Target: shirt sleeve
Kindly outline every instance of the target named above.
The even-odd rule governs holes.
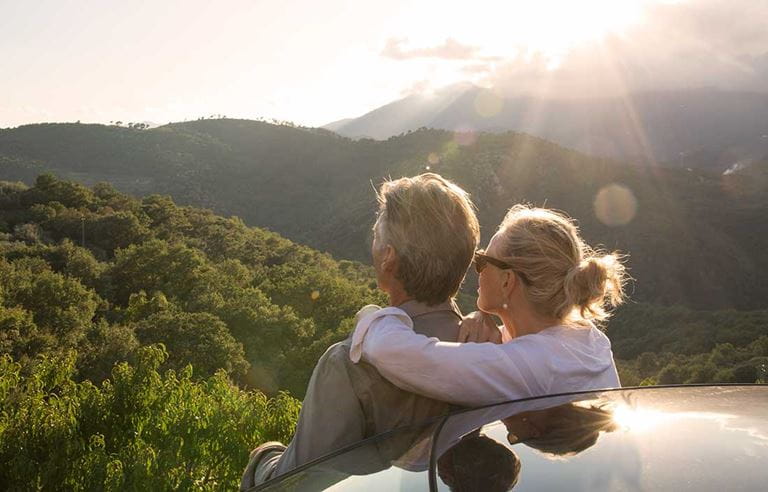
[[[436,399],[460,405],[483,405],[544,394],[547,390],[535,375],[548,371],[538,371],[532,365],[533,361],[545,359],[535,355],[542,350],[529,340],[519,339],[501,345],[490,343],[462,343],[444,342],[415,333],[409,323],[400,315],[383,310],[358,324],[353,335],[353,353],[375,366],[382,375],[400,388]]]

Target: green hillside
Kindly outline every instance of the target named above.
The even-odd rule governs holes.
[[[247,227],[239,218],[224,218],[202,209],[176,205],[168,196],[129,197],[103,182],[90,188],[42,174],[31,188],[19,183],[0,182],[0,462],[0,483],[11,490],[60,488],[98,490],[150,489],[230,489],[235,488],[252,446],[270,439],[289,440],[298,415],[300,398],[320,353],[352,330],[352,316],[362,304],[386,302],[375,286],[371,269],[357,262],[340,261],[263,229]],[[768,380],[768,311],[697,311],[686,308],[631,303],[620,310],[607,327],[624,385],[687,382],[752,382]]]
[[[88,184],[107,180],[121,190],[139,194],[167,193],[180,203],[208,207],[221,214],[241,216],[246,224],[269,228],[289,238],[341,258],[368,261],[367,240],[375,200],[371,186],[388,176],[413,175],[429,168],[454,179],[471,192],[477,204],[485,241],[508,207],[522,200],[565,210],[579,220],[588,241],[629,252],[635,299],[668,305],[681,304],[696,308],[765,309],[768,235],[757,233],[768,229],[768,184],[766,174],[748,170],[728,175],[618,163],[594,158],[524,134],[480,134],[474,142],[460,146],[449,131],[421,130],[382,141],[353,141],[324,130],[297,128],[244,120],[205,120],[142,130],[99,125],[59,124],[32,125],[0,131],[0,178],[30,182],[43,170]],[[607,226],[596,217],[594,203],[600,189],[615,182],[630,190],[636,201],[636,215],[627,225]],[[609,196],[608,214],[621,205]]]
[[[302,396],[315,362],[330,344],[348,335],[354,314],[364,303],[383,302],[369,267],[349,261],[340,261],[262,229],[250,228],[237,218],[224,218],[202,209],[176,206],[167,196],[153,195],[139,200],[120,193],[103,183],[90,188],[42,174],[31,188],[19,183],[0,182],[0,462],[0,483],[8,490],[53,489],[102,490],[235,489],[252,447],[266,440],[290,440],[300,405],[291,395]]]
[[[381,302],[370,268],[350,261],[337,262],[327,255],[292,242],[266,230],[246,227],[238,218],[225,219],[206,210],[175,205],[167,196],[151,195],[140,200],[121,194],[105,183],[90,188],[42,174],[32,188],[6,182],[0,189],[0,277],[4,322],[14,327],[4,331],[2,350],[22,360],[44,354],[78,351],[77,368],[81,376],[97,382],[107,378],[115,361],[128,359],[135,346],[164,343],[170,355],[165,367],[180,369],[191,362],[201,378],[223,369],[239,384],[272,392],[283,388],[302,395],[308,376],[305,360],[315,361],[330,342],[346,335],[352,315],[367,302]]]

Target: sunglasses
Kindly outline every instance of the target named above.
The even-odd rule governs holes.
[[[474,255],[474,263],[476,272],[480,274],[485,268],[489,264],[503,270],[512,270],[525,284],[529,285],[528,278],[523,273],[515,271],[513,265],[485,254],[485,250],[477,250]]]

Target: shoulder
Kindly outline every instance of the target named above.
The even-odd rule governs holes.
[[[345,360],[349,360],[349,355],[351,344],[351,339],[348,338],[340,342],[335,343],[328,347],[319,360],[319,363],[337,363]]]
[[[507,353],[524,359],[535,365],[561,364],[563,359],[579,359],[587,357],[610,358],[610,339],[594,325],[575,326],[560,325],[547,328],[537,333],[518,337],[502,345]]]
[[[353,362],[357,362],[361,360],[362,356],[363,344],[366,339],[376,338],[381,330],[413,330],[413,321],[405,311],[396,307],[378,308],[374,306],[365,306],[356,316],[356,325],[351,338],[351,344],[350,357]]]
[[[601,344],[606,343],[610,344],[610,341],[606,335],[592,323],[569,325],[558,325],[547,328],[537,333],[512,340],[527,343],[550,344],[577,343],[597,343]]]
[[[356,332],[360,329],[366,329],[372,325],[385,323],[398,325],[399,324],[405,325],[411,329],[413,325],[412,318],[402,309],[395,307],[390,307],[374,309],[375,306],[366,306],[357,313],[356,318]]]

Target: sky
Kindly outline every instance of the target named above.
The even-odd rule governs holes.
[[[443,1],[389,0],[385,2],[334,0],[224,0],[217,2],[190,0],[119,1],[107,0],[0,0],[0,128],[30,123],[72,121],[108,123],[112,121],[165,123],[211,115],[286,120],[308,126],[319,126],[341,118],[354,117],[409,94],[428,92],[460,82],[470,82],[511,95],[532,94],[544,97],[587,97],[642,90],[713,86],[731,90],[768,91],[768,0],[631,0]]]

